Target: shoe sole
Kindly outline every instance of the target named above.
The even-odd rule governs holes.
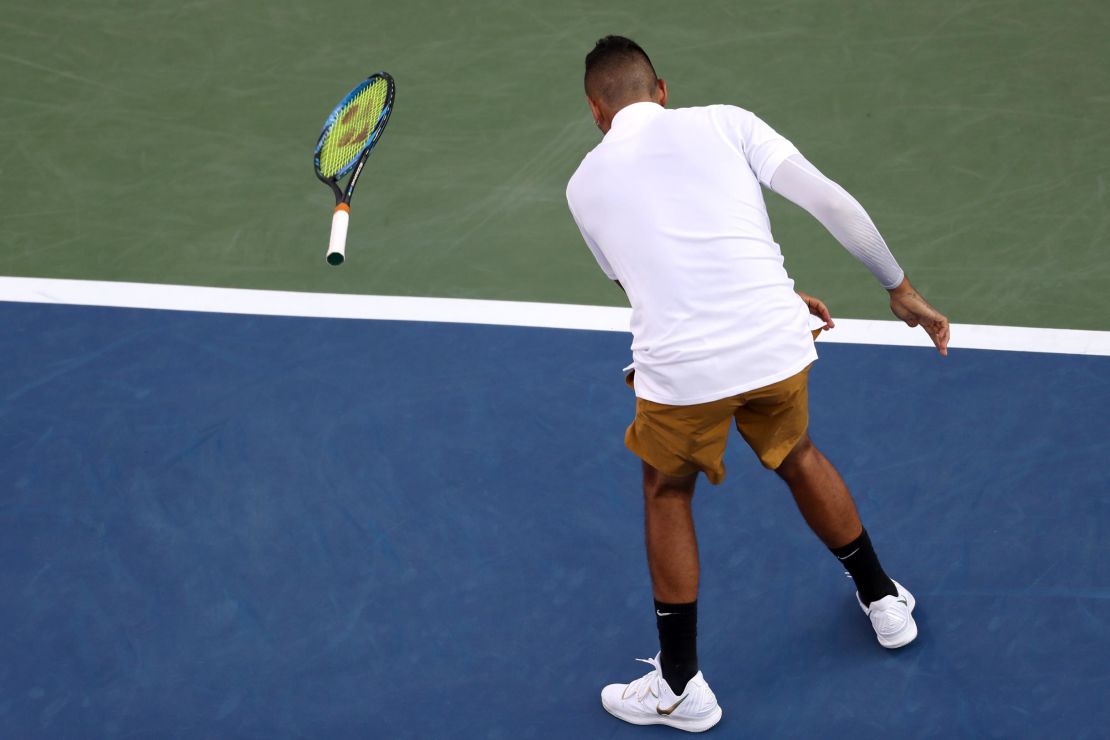
[[[666,716],[639,716],[627,715],[602,703],[604,708],[611,715],[629,723],[642,726],[660,724],[681,730],[694,733],[707,731],[718,724],[723,714],[721,707],[717,706],[707,717],[700,719],[689,719]]]

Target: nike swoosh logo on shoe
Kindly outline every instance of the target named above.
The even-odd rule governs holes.
[[[908,606],[908,603],[905,597],[900,597],[896,600],[898,601],[907,606]]]
[[[657,702],[657,713],[661,716],[669,716],[688,698],[689,694],[682,697],[668,709],[663,709]]]

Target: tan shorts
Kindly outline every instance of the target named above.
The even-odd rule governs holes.
[[[711,483],[719,484],[726,473],[723,459],[731,421],[767,469],[776,469],[805,434],[808,427],[808,375],[811,365],[796,375],[768,386],[711,402],[687,406],[672,406],[637,398],[635,419],[626,432],[625,445],[648,464],[666,475],[680,477],[703,471]],[[625,379],[631,387],[633,374]]]

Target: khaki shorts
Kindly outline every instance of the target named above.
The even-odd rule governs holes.
[[[808,427],[808,375],[811,365],[796,375],[768,386],[711,402],[686,406],[672,406],[637,398],[635,419],[626,432],[625,443],[630,450],[651,466],[668,476],[681,477],[703,471],[711,483],[719,484],[726,473],[723,458],[729,433],[730,422],[734,422],[738,430],[766,468],[776,469],[805,434]],[[633,373],[625,379],[632,386]]]

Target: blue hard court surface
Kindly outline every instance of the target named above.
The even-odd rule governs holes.
[[[256,317],[12,304],[0,308],[0,721],[0,737],[640,738],[675,736],[669,729],[629,727],[603,713],[596,695],[604,682],[634,678],[656,645],[642,541],[637,461],[621,445],[633,400],[621,379],[629,338],[619,334],[456,325]],[[895,653],[880,649],[835,562],[806,529],[783,487],[734,436],[723,486],[702,485],[697,503],[703,565],[699,653],[725,712],[717,737],[854,738],[896,730],[897,737],[1104,737],[1110,722],[1110,564],[1108,488],[1110,359],[961,350],[943,361],[928,350],[824,345],[812,379],[813,436],[847,478],[886,566],[918,596],[919,641]]]

